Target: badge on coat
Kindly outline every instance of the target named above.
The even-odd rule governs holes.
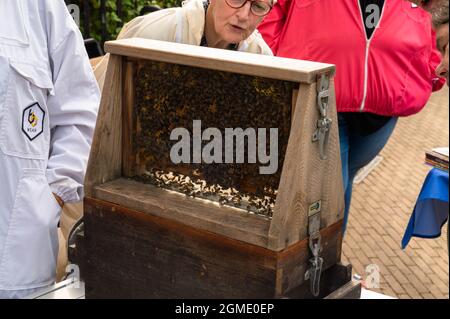
[[[37,102],[29,106],[23,111],[22,124],[22,130],[27,137],[32,141],[42,133],[44,124],[45,112],[40,106]]]

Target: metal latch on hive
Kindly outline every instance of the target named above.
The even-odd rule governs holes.
[[[313,257],[309,260],[310,264],[310,268],[306,271],[305,276],[305,280],[310,280],[310,289],[313,296],[317,297],[320,292],[320,281],[323,264],[323,258],[319,256],[322,249],[321,243],[320,224],[320,217],[321,201],[318,201],[310,206],[308,214],[308,224],[309,246]]]
[[[320,115],[320,117],[317,123],[317,128],[312,137],[312,142],[319,142],[319,150],[320,158],[323,160],[327,159],[327,149],[329,137],[332,121],[327,115],[328,108],[329,102],[329,86],[330,80],[328,74],[321,74],[317,84],[317,103]]]

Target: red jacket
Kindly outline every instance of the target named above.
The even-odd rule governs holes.
[[[338,112],[355,112],[364,111],[386,116],[405,116],[417,113],[423,108],[430,96],[432,90],[438,90],[444,85],[444,79],[439,79],[435,74],[435,69],[440,61],[440,55],[435,46],[435,36],[432,30],[429,14],[419,8],[413,8],[410,2],[403,0],[386,0],[379,23],[370,40],[367,40],[361,12],[358,0],[280,0],[258,28],[276,56],[331,63],[336,65],[336,77],[335,81]]]

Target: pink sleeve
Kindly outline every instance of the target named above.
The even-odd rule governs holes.
[[[277,54],[279,42],[279,38],[283,31],[287,13],[291,4],[291,0],[278,0],[269,14],[265,18],[258,28],[259,31],[262,35],[265,41],[270,47],[275,55]]]

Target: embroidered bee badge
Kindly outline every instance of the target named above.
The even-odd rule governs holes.
[[[32,141],[42,133],[44,124],[45,112],[40,106],[37,102],[29,106],[24,109],[22,119],[22,129],[23,133],[27,136],[30,141]]]

